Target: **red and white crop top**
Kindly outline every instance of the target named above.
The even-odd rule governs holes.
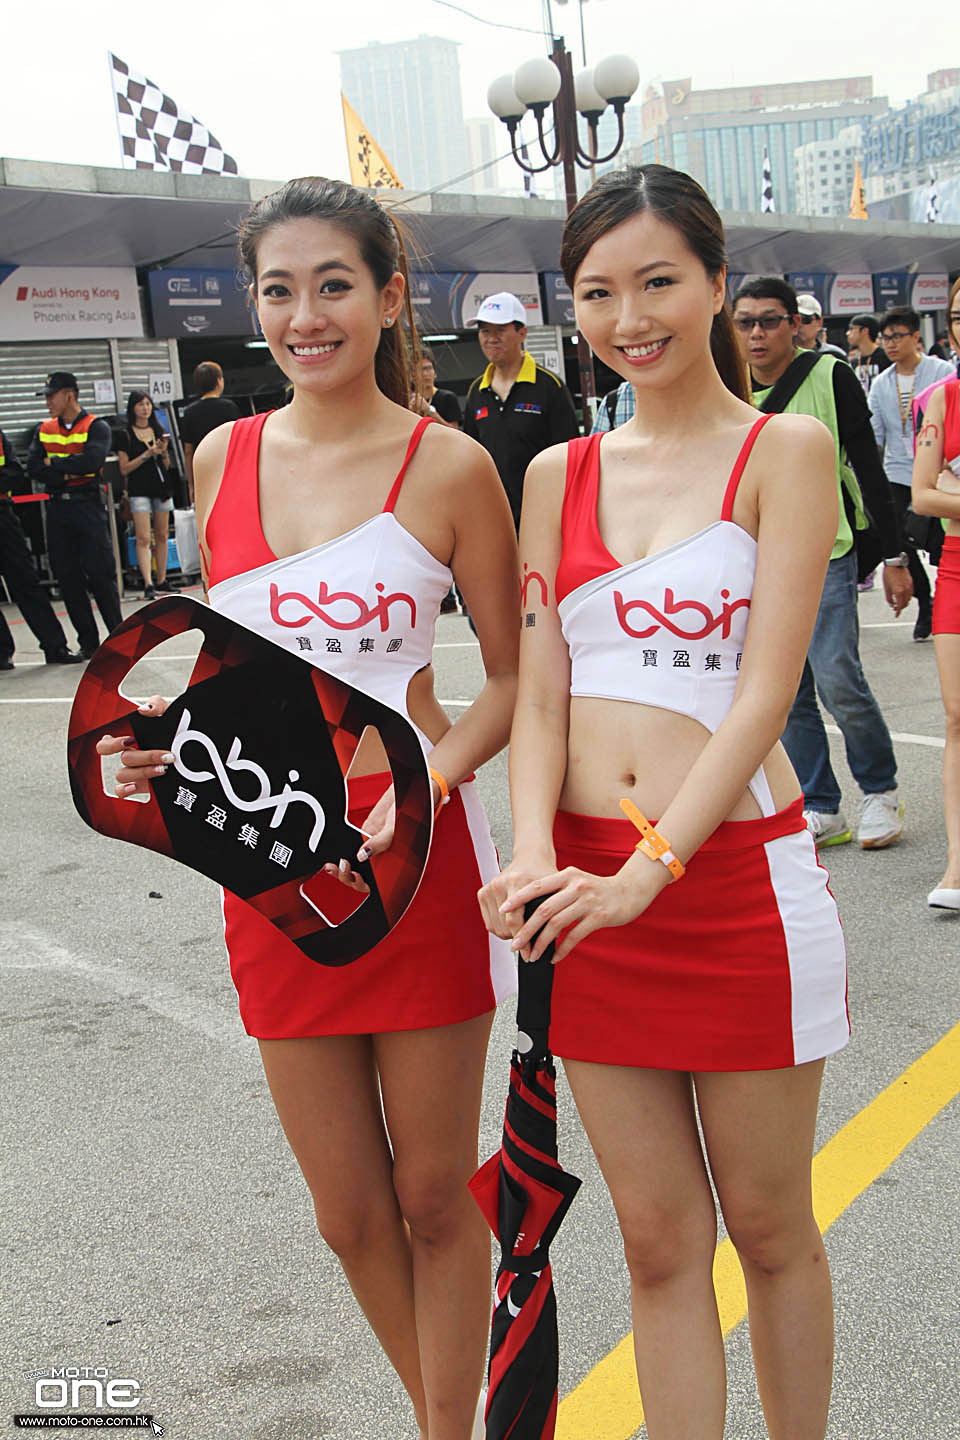
[[[401,470],[393,483],[382,512],[344,534],[298,554],[278,559],[267,545],[260,518],[259,489],[260,441],[266,414],[234,421],[219,491],[205,527],[210,606],[372,696],[409,718],[406,690],[413,675],[430,663],[439,608],[452,583],[452,573],[397,521],[393,512],[407,468],[430,421],[422,419],[413,432]],[[418,728],[425,751],[433,747]]]
[[[571,661],[571,695],[630,701],[687,715],[714,733],[730,709],[740,666],[756,569],[757,541],[731,519],[736,491],[758,433],[771,416],[763,414],[753,425],[739,454],[725,491],[720,519],[682,541],[627,565],[621,565],[602,542],[597,519],[601,433],[569,442],[562,519],[562,553],[555,579],[559,614]],[[774,813],[770,792],[762,768],[749,784],[764,814]]]

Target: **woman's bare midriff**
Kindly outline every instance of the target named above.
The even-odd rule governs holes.
[[[559,808],[575,813],[605,818],[624,818],[618,802],[626,796],[653,822],[662,817],[711,735],[698,721],[674,712],[625,701],[582,697],[571,697],[567,770]],[[762,762],[777,811],[787,807],[802,793],[782,745],[778,742]],[[760,817],[760,808],[750,791],[746,789],[727,814],[727,820],[748,820]]]
[[[431,664],[414,674],[409,684],[407,695],[407,709],[412,721],[434,746],[451,727],[451,723],[436,697],[434,690],[434,671]],[[377,733],[369,729],[362,738],[351,767],[351,774],[357,776],[382,773],[390,768],[384,748]]]

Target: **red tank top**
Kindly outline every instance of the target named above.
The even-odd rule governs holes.
[[[277,561],[263,534],[259,497],[259,454],[263,428],[270,412],[233,422],[220,488],[205,527],[208,583],[211,588],[226,579]],[[427,426],[432,422],[424,417],[412,433],[404,459],[381,513],[393,514],[405,474]]]
[[[600,471],[600,444],[602,432],[568,442],[566,479],[561,521],[562,550],[555,583],[557,604],[584,583],[621,568],[621,563],[607,549],[601,537],[597,518]],[[738,486],[758,433],[770,417],[760,416],[752,427],[737,457],[725,491],[720,519],[730,522]]]

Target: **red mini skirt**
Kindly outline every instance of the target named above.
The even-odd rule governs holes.
[[[665,888],[642,915],[626,926],[600,929],[588,936],[555,969],[550,1036],[553,1052],[569,1059],[669,1070],[730,1072],[790,1067],[840,1050],[849,1038],[844,944],[838,913],[798,801],[770,818],[722,823],[691,859],[682,878]],[[614,875],[635,850],[637,834],[630,821],[589,817],[560,811],[554,829],[558,868],[573,866],[598,875]]]
[[[943,548],[937,572],[932,614],[932,634],[960,634],[960,536],[948,535],[944,539]]]
[[[485,814],[472,782],[455,789],[435,820],[432,846],[421,884],[408,910],[383,941],[351,964],[330,968],[310,960],[258,912],[230,892],[223,891],[225,937],[242,1020],[249,1035],[262,1039],[392,1032],[452,1025],[486,1013],[516,988],[516,964],[507,944],[486,933],[476,892],[497,871],[497,859]],[[389,775],[377,774],[349,780],[349,821],[360,828],[389,781]]]

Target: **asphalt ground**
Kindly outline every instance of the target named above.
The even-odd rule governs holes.
[[[190,1440],[414,1440],[416,1429],[403,1395],[314,1227],[308,1195],[275,1119],[254,1044],[243,1033],[223,952],[217,891],[205,878],[143,850],[96,836],[75,815],[65,777],[65,732],[79,668],[45,667],[30,632],[7,607],[18,645],[16,670],[0,675],[0,792],[4,825],[0,869],[0,1080],[3,1097],[3,1165],[0,1177],[0,1437],[13,1436],[13,1413],[34,1411],[35,1371],[100,1366],[141,1386],[137,1413],[152,1413],[168,1437]],[[932,645],[911,643],[913,609],[895,625],[876,591],[860,598],[865,668],[894,734],[907,810],[901,843],[878,853],[847,846],[826,852],[848,944],[853,1042],[826,1067],[818,1140],[818,1196],[836,1288],[837,1370],[828,1436],[835,1440],[954,1440],[960,1435],[960,1208],[957,1201],[960,1058],[960,916],[928,909],[924,898],[941,873],[945,849],[940,792],[943,725]],[[561,1335],[560,1440],[625,1440],[642,1431],[624,1340],[630,1329],[626,1274],[609,1200],[561,1078],[561,1159],[585,1182],[553,1249]],[[727,1436],[748,1440],[765,1436],[734,1279],[717,1265],[728,1337],[729,1397]],[[475,693],[482,677],[478,649],[463,617],[442,618],[435,661],[439,693],[453,716]],[[497,1147],[514,1022],[508,1005],[497,1016],[490,1048],[480,1146],[483,1157]],[[511,851],[505,756],[497,758],[479,778],[501,855]],[[187,660],[165,659],[143,675],[143,689],[175,694],[190,671]],[[849,815],[858,796],[835,735],[831,738]]]

